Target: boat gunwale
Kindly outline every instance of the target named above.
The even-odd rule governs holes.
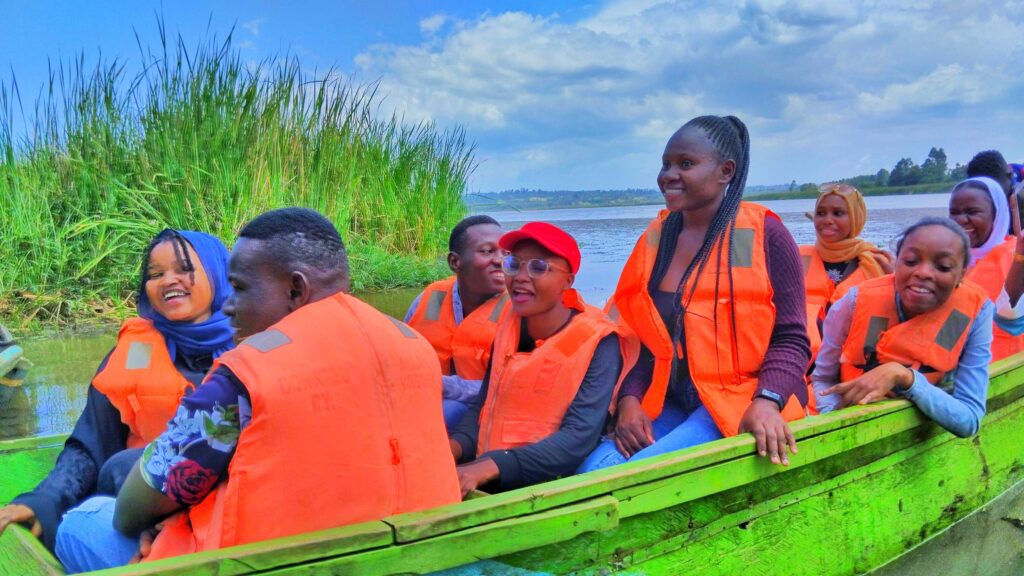
[[[905,400],[891,400],[866,406],[844,410],[792,423],[792,430],[803,447],[788,469],[772,464],[754,454],[754,439],[748,435],[734,437],[649,459],[486,497],[422,511],[403,514],[374,521],[158,561],[150,564],[104,571],[104,574],[133,573],[160,574],[191,573],[205,565],[217,566],[217,574],[272,570],[298,564],[317,563],[345,556],[354,556],[384,548],[402,549],[415,542],[430,540],[454,533],[497,527],[512,520],[526,521],[530,517],[603,499],[615,498],[619,506],[618,515],[624,517],[645,511],[626,502],[631,495],[687,474],[705,472],[713,467],[748,466],[746,477],[737,486],[767,478],[848,451],[848,447],[833,453],[815,455],[812,440],[817,439],[826,446],[834,435],[880,419],[898,423],[897,427],[881,426],[875,442],[924,426],[930,427],[928,445],[944,432]],[[992,419],[1002,419],[1002,409],[1024,396],[1024,382],[1012,376],[1024,374],[1024,353],[990,366],[991,379],[988,401]],[[0,454],[32,448],[51,448],[63,442],[64,435],[0,441]],[[661,507],[667,507],[722,491],[722,486],[715,486],[705,492]],[[228,569],[227,562],[237,565],[238,572]],[[957,441],[951,434],[942,441]]]

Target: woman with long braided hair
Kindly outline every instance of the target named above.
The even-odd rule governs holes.
[[[777,216],[761,206],[741,201],[749,164],[749,138],[745,125],[736,117],[701,116],[686,123],[667,141],[657,182],[667,204],[638,241],[624,269],[608,309],[636,333],[644,345],[640,360],[627,376],[618,395],[614,430],[581,465],[581,472],[648,457],[745,432],[755,435],[757,452],[777,463],[788,464],[787,449],[795,453],[796,443],[785,421],[803,417],[809,394],[804,375],[810,356],[805,320],[805,303],[801,264],[796,244]]]

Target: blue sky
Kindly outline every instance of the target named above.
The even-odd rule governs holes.
[[[235,28],[235,48],[254,61],[290,50],[311,74],[332,68],[357,83],[379,80],[384,111],[446,127],[462,125],[476,146],[479,165],[469,184],[473,192],[515,188],[575,189],[653,187],[664,142],[686,119],[705,113],[738,115],[748,124],[752,139],[751,184],[821,181],[890,168],[903,156],[922,162],[931,146],[944,146],[952,164],[986,148],[999,148],[1011,162],[1024,159],[1024,0],[938,2],[911,0],[844,2],[809,0],[725,0],[718,2],[672,2],[656,0],[479,2],[449,1],[293,2],[237,1],[35,2],[3,0],[0,28],[0,78],[9,83],[12,70],[28,108],[47,78],[47,63],[83,53],[94,63],[97,53],[137,63],[136,32],[145,44],[157,44],[156,14],[161,13],[169,33],[182,35],[188,45]]]

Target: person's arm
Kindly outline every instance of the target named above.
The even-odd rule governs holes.
[[[418,307],[422,297],[424,296],[422,291],[412,302],[403,320],[404,323],[408,324],[415,312]]]
[[[955,372],[955,383],[951,394],[930,383],[921,373],[913,370],[914,380],[910,388],[898,393],[912,402],[924,413],[941,426],[957,436],[968,437],[977,433],[986,410],[987,390],[989,382],[989,365],[991,361],[992,326],[994,306],[987,302],[972,324]]]
[[[444,399],[450,400],[454,400],[466,403],[472,402],[479,397],[481,390],[482,380],[474,380],[464,379],[456,374],[442,376],[442,395]]]
[[[641,343],[637,361],[627,374],[624,379],[618,395],[619,399],[629,396],[642,400],[651,383],[653,376],[655,360],[648,347]]]
[[[597,444],[604,426],[615,386],[622,368],[622,359],[617,335],[611,334],[600,341],[576,395],[567,410],[558,431],[535,443],[515,449],[494,451],[481,455],[480,460],[489,458],[496,464],[498,473],[497,479],[502,489],[511,489],[572,475]]]
[[[133,468],[117,498],[114,521],[115,529],[133,537],[175,511],[201,502],[226,475],[241,431],[252,415],[247,391],[238,379],[225,367],[220,367],[190,395],[183,398],[176,414],[162,434],[147,446],[137,466]]]
[[[739,432],[753,434],[757,453],[770,459],[772,463],[788,465],[787,448],[792,454],[797,452],[796,442],[788,425],[781,414],[781,407],[775,401],[755,396],[762,391],[769,391],[779,396],[784,406],[794,394],[802,405],[806,406],[808,401],[807,386],[804,376],[810,361],[810,346],[806,323],[806,300],[802,262],[795,241],[782,223],[774,218],[767,218],[765,222],[765,250],[767,270],[773,291],[772,299],[776,312],[775,322],[768,347],[759,369],[757,390],[740,420]]]
[[[1019,233],[1016,240],[1013,262],[1008,272],[1006,280],[1002,291],[1007,295],[1007,305],[1019,310],[1024,290],[1024,251],[1024,233]],[[1016,195],[1013,195],[1014,203],[1016,206]],[[1018,312],[1017,317],[1021,316]]]
[[[818,413],[823,414],[838,408],[841,397],[837,395],[823,395],[824,391],[840,382],[840,364],[842,348],[848,336],[856,303],[857,287],[853,287],[839,300],[832,306],[826,316],[823,329],[822,341],[815,362],[815,367],[811,377]]]
[[[1024,334],[1024,298],[1018,298],[1014,304],[1007,290],[1010,283],[1015,281],[1012,276],[1014,267],[1021,266],[1021,263],[1015,262],[1007,279],[1006,284],[1001,290],[994,303],[995,307],[994,321],[997,326],[1009,334],[1016,336]]]
[[[479,430],[479,415],[487,396],[489,385],[489,379],[491,366],[489,361],[478,395],[468,403],[468,409],[450,436],[449,440],[457,463],[472,461],[476,455]]]
[[[773,291],[772,299],[776,310],[776,317],[770,341],[758,375],[758,390],[768,390],[780,395],[786,401],[794,394],[805,407],[808,401],[805,374],[810,361],[810,342],[807,334],[806,315],[806,297],[802,262],[795,241],[782,223],[772,217],[765,221],[765,248],[768,273]]]
[[[122,423],[119,411],[114,407],[106,396],[90,385],[88,389],[85,407],[56,461],[54,468],[32,491],[19,495],[7,506],[0,509],[0,533],[6,526],[9,509],[15,506],[23,506],[31,512],[30,518],[24,515],[12,516],[13,521],[31,526],[38,521],[44,544],[52,551],[54,547],[57,527],[64,513],[94,492],[99,471],[105,461],[127,446],[128,428]],[[109,357],[110,352],[97,369],[97,373],[103,370]]]

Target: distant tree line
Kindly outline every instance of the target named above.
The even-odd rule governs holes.
[[[947,156],[943,148],[932,147],[923,163],[919,165],[910,158],[902,158],[896,163],[891,171],[884,168],[879,169],[875,174],[861,175],[838,180],[861,189],[874,188],[913,186],[924,184],[935,184],[960,181],[966,178],[966,166],[959,163],[949,169]],[[818,186],[813,183],[806,183],[798,186],[793,180],[788,191],[806,193],[816,192]]]
[[[633,188],[622,190],[547,190],[521,188],[497,192],[468,194],[465,199],[468,207],[473,211],[560,208],[577,208],[611,206],[624,206],[662,203],[663,199],[659,190],[652,188]],[[882,168],[875,173],[833,180],[850,184],[870,195],[883,194],[921,193],[936,190],[928,184],[941,184],[963,180],[966,176],[966,166],[957,163],[955,167],[949,169],[947,156],[943,148],[932,147],[923,163],[918,165],[910,158],[902,158],[889,170]],[[747,186],[745,192],[747,196],[768,199],[814,197],[818,195],[818,184],[811,182],[799,184],[794,179],[789,185]]]

